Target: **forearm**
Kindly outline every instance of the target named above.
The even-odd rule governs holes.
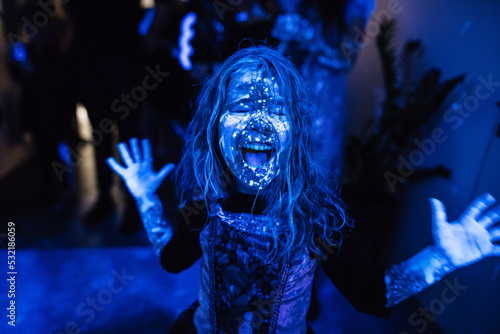
[[[163,208],[159,198],[155,195],[143,196],[137,200],[137,203],[144,227],[148,236],[148,238],[158,256],[160,255],[161,251],[170,240],[173,234],[173,230],[171,226],[163,217]]]
[[[433,245],[428,247],[409,259],[399,264],[392,266],[385,271],[386,292],[387,300],[387,306],[390,307],[419,292],[431,285],[440,280],[449,273],[455,270],[446,257],[441,253],[437,247]]]

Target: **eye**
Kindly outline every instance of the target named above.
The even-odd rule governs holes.
[[[285,109],[283,105],[284,104],[274,104],[270,109],[270,113],[277,116],[286,116]]]
[[[252,110],[252,108],[250,104],[245,101],[238,101],[240,102],[236,102],[230,105],[228,109],[230,112],[241,113],[248,112]]]

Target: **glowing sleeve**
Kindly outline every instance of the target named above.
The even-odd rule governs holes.
[[[138,205],[143,224],[149,239],[157,255],[160,256],[162,250],[170,240],[172,238],[173,232],[172,226],[163,217],[163,208],[159,199],[155,194],[146,198],[138,199]]]
[[[438,250],[436,246],[429,246],[411,258],[399,264],[392,266],[385,271],[386,294],[388,307],[392,306],[417,293],[440,280],[455,269],[450,263],[448,259]]]

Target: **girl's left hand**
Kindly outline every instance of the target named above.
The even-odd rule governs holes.
[[[432,233],[435,244],[455,268],[462,267],[471,264],[489,256],[500,256],[500,246],[492,243],[500,239],[500,227],[494,227],[492,226],[500,220],[500,207],[490,208],[496,201],[490,194],[486,193],[475,199],[458,219],[453,222],[448,222],[445,208],[442,202],[434,198],[430,198],[432,215]]]

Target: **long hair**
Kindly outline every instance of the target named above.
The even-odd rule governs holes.
[[[310,141],[311,117],[310,105],[303,88],[300,76],[292,63],[273,49],[263,46],[256,46],[239,50],[226,60],[220,69],[203,87],[196,102],[194,115],[186,134],[183,156],[176,170],[176,182],[179,200],[182,205],[190,201],[205,201],[207,210],[210,210],[210,204],[228,198],[227,186],[228,182],[226,165],[221,155],[218,143],[218,121],[225,102],[227,88],[231,79],[248,70],[261,72],[274,77],[281,91],[291,125],[290,139],[281,156],[280,171],[262,196],[264,201],[264,213],[273,222],[279,221],[283,229],[274,233],[273,250],[269,256],[286,255],[305,249],[324,257],[323,247],[334,246],[340,243],[342,227],[346,224],[346,215],[341,202],[331,187],[328,175],[312,158],[312,146]]]

